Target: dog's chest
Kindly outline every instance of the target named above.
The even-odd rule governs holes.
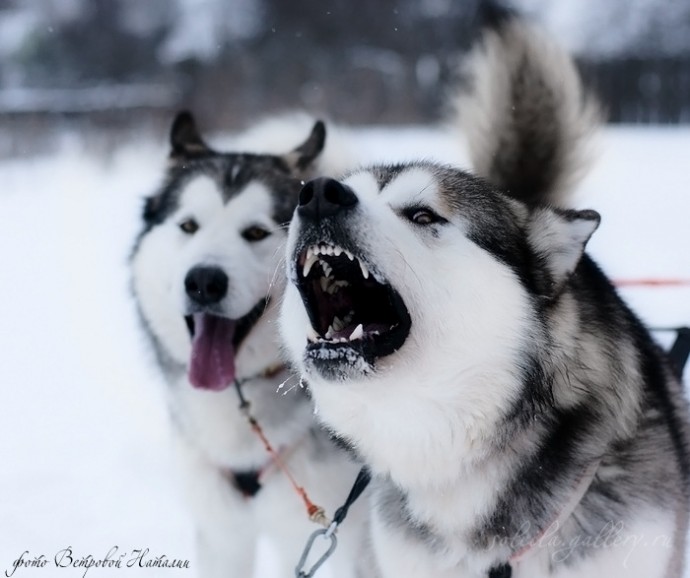
[[[188,440],[194,446],[213,464],[223,468],[238,469],[251,469],[259,466],[266,460],[266,452],[239,409],[237,395],[233,388],[218,392],[208,392],[192,388],[186,377],[182,376],[169,391],[169,403],[174,424]]]
[[[389,539],[406,543],[417,550],[419,556],[428,557],[431,564],[440,569],[482,567],[486,567],[488,557],[493,560],[502,556],[508,559],[509,551],[501,552],[502,546],[496,543],[489,554],[473,546],[472,537],[483,518],[490,513],[496,502],[498,490],[506,483],[507,469],[497,469],[474,471],[464,475],[454,484],[446,487],[402,490],[389,480],[379,481],[376,488],[376,514],[381,532],[390,534]]]

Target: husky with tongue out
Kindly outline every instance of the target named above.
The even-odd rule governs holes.
[[[358,469],[314,424],[311,407],[298,378],[290,375],[281,360],[275,321],[285,282],[281,270],[287,223],[295,206],[302,181],[324,165],[325,126],[320,121],[296,133],[297,123],[275,122],[274,138],[288,143],[281,154],[219,153],[205,145],[190,113],[180,113],[172,125],[170,160],[162,187],[145,201],[144,226],[132,255],[133,288],[145,329],[151,336],[160,365],[170,385],[168,399],[186,487],[192,506],[198,538],[197,567],[202,578],[252,578],[259,535],[271,536],[282,557],[281,575],[291,575],[305,542],[316,526],[308,520],[304,505],[285,477],[270,461],[269,455],[241,412],[234,383],[238,379],[253,414],[299,484],[307,490],[311,499],[331,515],[344,499]],[[361,514],[356,507],[339,537],[340,545],[333,563],[337,576],[352,576],[351,566]],[[264,138],[260,144],[269,148],[279,145]]]

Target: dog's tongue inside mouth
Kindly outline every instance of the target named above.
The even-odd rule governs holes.
[[[237,322],[234,320],[202,313],[193,315],[194,327],[194,333],[192,341],[192,350],[189,371],[189,379],[192,385],[198,388],[217,391],[227,388],[235,379],[235,348],[233,343]]]

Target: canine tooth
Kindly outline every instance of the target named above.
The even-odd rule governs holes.
[[[324,261],[321,261],[322,268],[326,276],[327,277],[331,277],[332,269],[330,265]]]
[[[351,341],[361,338],[363,335],[363,325],[360,323],[351,334],[349,338],[350,342]]]
[[[312,255],[308,255],[303,268],[303,277],[307,277],[311,269],[314,264],[318,259],[317,255],[311,254]]]
[[[314,328],[310,326],[307,333],[307,337],[310,342],[315,342],[319,340],[319,336],[315,329]]]
[[[350,261],[354,260],[354,256],[350,251],[346,250],[344,250],[344,252],[349,259]]]
[[[341,247],[335,247],[333,250],[333,254],[336,256],[340,256],[343,250]]]
[[[364,279],[368,279],[370,274],[368,269],[364,263],[360,260],[358,258],[358,260],[362,274],[364,278]]]
[[[332,337],[335,330],[332,325],[330,325],[324,336],[327,340],[330,340]]]

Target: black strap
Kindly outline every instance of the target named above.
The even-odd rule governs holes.
[[[366,467],[362,467],[358,474],[346,500],[342,506],[336,510],[332,521],[328,528],[322,528],[314,531],[309,538],[306,544],[295,570],[295,574],[296,578],[312,578],[318,569],[333,553],[337,546],[336,530],[345,519],[350,507],[360,496],[371,481],[371,475],[369,471]],[[328,549],[307,569],[304,568],[310,555],[315,539],[320,536],[330,541]]]
[[[488,578],[511,578],[512,574],[512,569],[510,565],[506,563],[502,565],[494,567],[489,570]]]
[[[672,367],[676,376],[681,378],[686,364],[690,355],[690,327],[679,327],[675,329],[677,336],[668,354]]]
[[[231,472],[232,481],[234,486],[246,497],[253,497],[260,491],[262,487],[259,479],[262,472],[258,470],[249,470],[251,471],[237,472]]]
[[[371,475],[368,469],[364,465],[359,472],[356,479],[344,504],[336,510],[333,519],[333,523],[340,525],[346,517],[350,507],[359,497],[371,481]]]

